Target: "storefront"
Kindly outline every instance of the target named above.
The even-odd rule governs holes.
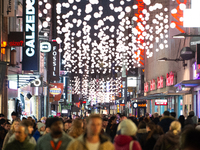
[[[145,116],[147,104],[146,105],[146,101],[142,101],[144,102],[133,102],[132,105],[132,116],[134,116],[138,118],[144,116]]]

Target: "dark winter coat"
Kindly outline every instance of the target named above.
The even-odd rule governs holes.
[[[129,146],[130,142],[134,139],[130,136],[123,135],[119,135],[115,137],[114,142],[115,150],[129,150]],[[132,150],[142,150],[142,149],[138,141],[134,140],[132,148]]]
[[[157,141],[154,147],[154,150],[178,150],[179,148],[179,141],[180,135],[178,134],[179,135],[174,135],[172,131],[170,131],[160,137]]]
[[[20,141],[15,140],[10,143],[9,143],[6,145],[5,146],[4,150],[34,150],[35,149],[35,145],[31,144],[29,141],[29,137],[27,137],[25,141],[22,143],[18,142]]]
[[[157,140],[159,139],[160,135],[156,133],[155,133],[148,139],[146,139],[146,140],[143,150],[153,150],[153,149],[155,145]],[[150,133],[149,131],[147,136],[148,138],[148,136]]]
[[[157,124],[160,125],[163,129],[163,130],[165,134],[168,130],[169,131],[170,124],[174,121],[175,121],[175,118],[171,116],[162,116],[164,117],[160,118],[160,122]]]
[[[152,120],[156,125],[160,122],[159,118],[155,118]]]
[[[33,135],[34,139],[35,137],[36,143],[38,140],[41,136],[39,131],[37,130],[36,130]]]
[[[110,137],[112,142],[113,142],[116,135],[117,131],[118,124],[108,124],[107,129],[106,127],[106,132]]]
[[[147,134],[146,128],[144,129],[140,129],[138,130],[136,135],[137,139],[140,144],[143,150],[145,145],[145,144],[148,133]]]
[[[7,132],[1,125],[0,128],[0,150],[1,150],[3,146],[3,142],[5,137],[7,133]]]

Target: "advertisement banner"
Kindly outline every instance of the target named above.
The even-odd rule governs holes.
[[[4,17],[14,17],[15,15],[15,0],[4,0]]]
[[[23,30],[25,33],[25,45],[23,48],[23,55],[22,66],[22,70],[26,70],[29,71],[31,70],[38,71],[39,67],[39,59],[38,40],[38,0],[31,0],[33,1],[27,0],[23,0]]]
[[[55,42],[50,43],[52,44],[52,48],[51,52],[48,53],[48,75],[50,80],[53,81],[57,81],[61,80],[59,78],[60,73],[59,75],[59,51],[58,53],[59,45]]]
[[[50,97],[54,97],[55,102],[56,101],[59,101],[61,98],[63,91],[63,83],[50,83],[49,87],[50,85],[49,89]]]

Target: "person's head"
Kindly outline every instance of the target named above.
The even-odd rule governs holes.
[[[119,125],[118,131],[121,135],[134,136],[136,135],[137,131],[137,127],[134,122],[129,119],[125,119],[127,120],[123,120]]]
[[[50,129],[51,133],[55,135],[59,135],[62,134],[63,128],[63,123],[61,119],[57,117],[53,117],[54,118],[50,118],[48,121],[48,126],[46,127],[50,127]]]
[[[105,129],[107,127],[108,123],[108,119],[107,118],[103,118],[103,122],[102,125]]]
[[[15,120],[11,126],[11,130],[14,131],[15,131],[16,127],[19,126],[20,122],[20,120]]]
[[[199,142],[200,136],[200,131],[193,129],[188,129],[190,130],[185,130],[181,135],[180,142],[180,146],[181,150],[200,150],[200,146]]]
[[[27,119],[27,120],[32,121],[33,120],[31,116],[30,115]]]
[[[6,121],[5,130],[9,131],[11,128],[11,124],[8,120]]]
[[[194,112],[195,111],[190,111],[189,114],[190,117],[193,117],[195,115]]]
[[[138,129],[146,129],[146,125],[145,121],[141,121],[138,126]]]
[[[98,114],[92,114],[88,117],[87,117],[86,121],[87,125],[87,134],[91,135],[92,136],[99,135],[101,131],[102,127],[102,119],[100,115]]]
[[[150,117],[148,111],[146,114],[145,112],[145,117],[148,118]]]
[[[72,124],[72,120],[67,120],[64,124],[64,129],[65,131],[71,128]]]
[[[110,119],[110,123],[112,124],[116,124],[116,119],[118,119],[114,116],[113,115]]]
[[[22,142],[20,143],[24,142],[29,133],[28,129],[29,128],[21,124],[20,125],[16,127],[15,132],[15,139],[20,142]]]
[[[33,128],[33,122],[29,120],[24,120],[20,122],[20,125],[27,127],[28,129],[29,134],[33,134],[32,133],[34,129]]]
[[[6,124],[6,120],[5,119],[1,119],[0,122],[0,126],[4,128]]]
[[[176,135],[181,132],[181,125],[179,121],[173,121],[170,126],[170,130],[172,131],[174,135]]]
[[[0,116],[0,120],[3,119],[5,119],[5,115],[1,113]]]
[[[44,124],[40,122],[39,123],[38,121],[37,126],[39,132],[44,132],[45,130],[45,124]]]
[[[163,115],[165,116],[169,116],[170,114],[170,112],[168,111],[164,111]]]
[[[121,115],[120,120],[121,121],[125,120],[126,118],[127,120],[127,116],[123,115]]]
[[[12,119],[15,120],[17,117],[18,115],[14,110],[11,114]]]
[[[156,111],[153,115],[154,118],[159,118],[159,115]]]
[[[176,112],[171,112],[170,115],[175,118],[176,118]]]
[[[154,122],[150,121],[152,122],[150,122],[146,124],[146,128],[147,132],[154,130],[155,130],[156,126]]]

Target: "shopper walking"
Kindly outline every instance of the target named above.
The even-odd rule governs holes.
[[[179,141],[180,136],[179,134],[181,131],[181,125],[179,121],[173,121],[170,126],[170,130],[165,134],[160,137],[157,141],[154,147],[154,150],[178,150],[180,146]]]
[[[40,137],[44,134],[45,130],[45,124],[44,124],[40,122],[37,123],[37,128],[33,135],[34,139],[35,137],[36,143]]]
[[[138,126],[138,130],[136,135],[137,139],[140,144],[142,148],[143,150],[146,142],[146,139],[148,134],[146,128],[146,123],[143,121],[141,121]]]
[[[69,135],[74,138],[78,138],[83,132],[83,123],[82,119],[76,118],[77,119],[73,120],[71,128],[69,132]]]
[[[112,143],[114,140],[114,138],[117,132],[118,123],[117,125],[116,120],[118,119],[114,116],[112,116],[109,121],[108,125],[106,129],[106,133],[111,137]]]
[[[11,127],[11,131],[10,129],[8,133],[7,133],[3,143],[3,150],[5,146],[8,142],[10,138],[14,133],[16,129],[19,125],[20,124],[20,120],[14,120],[14,121]]]
[[[29,135],[28,127],[25,126],[21,124],[20,125],[16,127],[15,132],[15,139],[11,142],[6,145],[4,149],[5,150],[34,150],[35,146],[36,145],[34,145],[29,142],[29,138],[28,133]]]
[[[119,127],[119,135],[116,136],[114,140],[114,142],[115,150],[142,150],[142,149],[138,141],[136,141],[137,126],[129,119],[125,119],[127,120],[123,120],[119,125],[120,129]]]
[[[67,134],[63,132],[63,123],[61,119],[57,117],[53,117],[55,118],[50,118],[47,123],[48,123],[47,126],[50,127],[50,133],[48,133],[39,138],[37,145],[35,150],[66,150],[68,146],[69,143],[71,142],[72,138],[67,135]]]
[[[163,130],[165,134],[168,130],[169,132],[169,127],[171,123],[172,122],[176,119],[175,118],[171,116],[170,115],[169,111],[165,111],[163,115],[164,115],[161,119],[160,117],[160,122],[157,124],[160,125],[163,129]]]
[[[67,150],[114,150],[114,146],[113,145],[106,136],[105,136],[101,134],[102,124],[102,119],[100,115],[96,114],[91,114],[86,120],[87,125],[86,126],[86,132],[87,133],[83,134],[75,140],[71,142]]]
[[[72,124],[72,120],[66,120],[68,121],[64,122],[64,132],[68,134],[71,128]]]

